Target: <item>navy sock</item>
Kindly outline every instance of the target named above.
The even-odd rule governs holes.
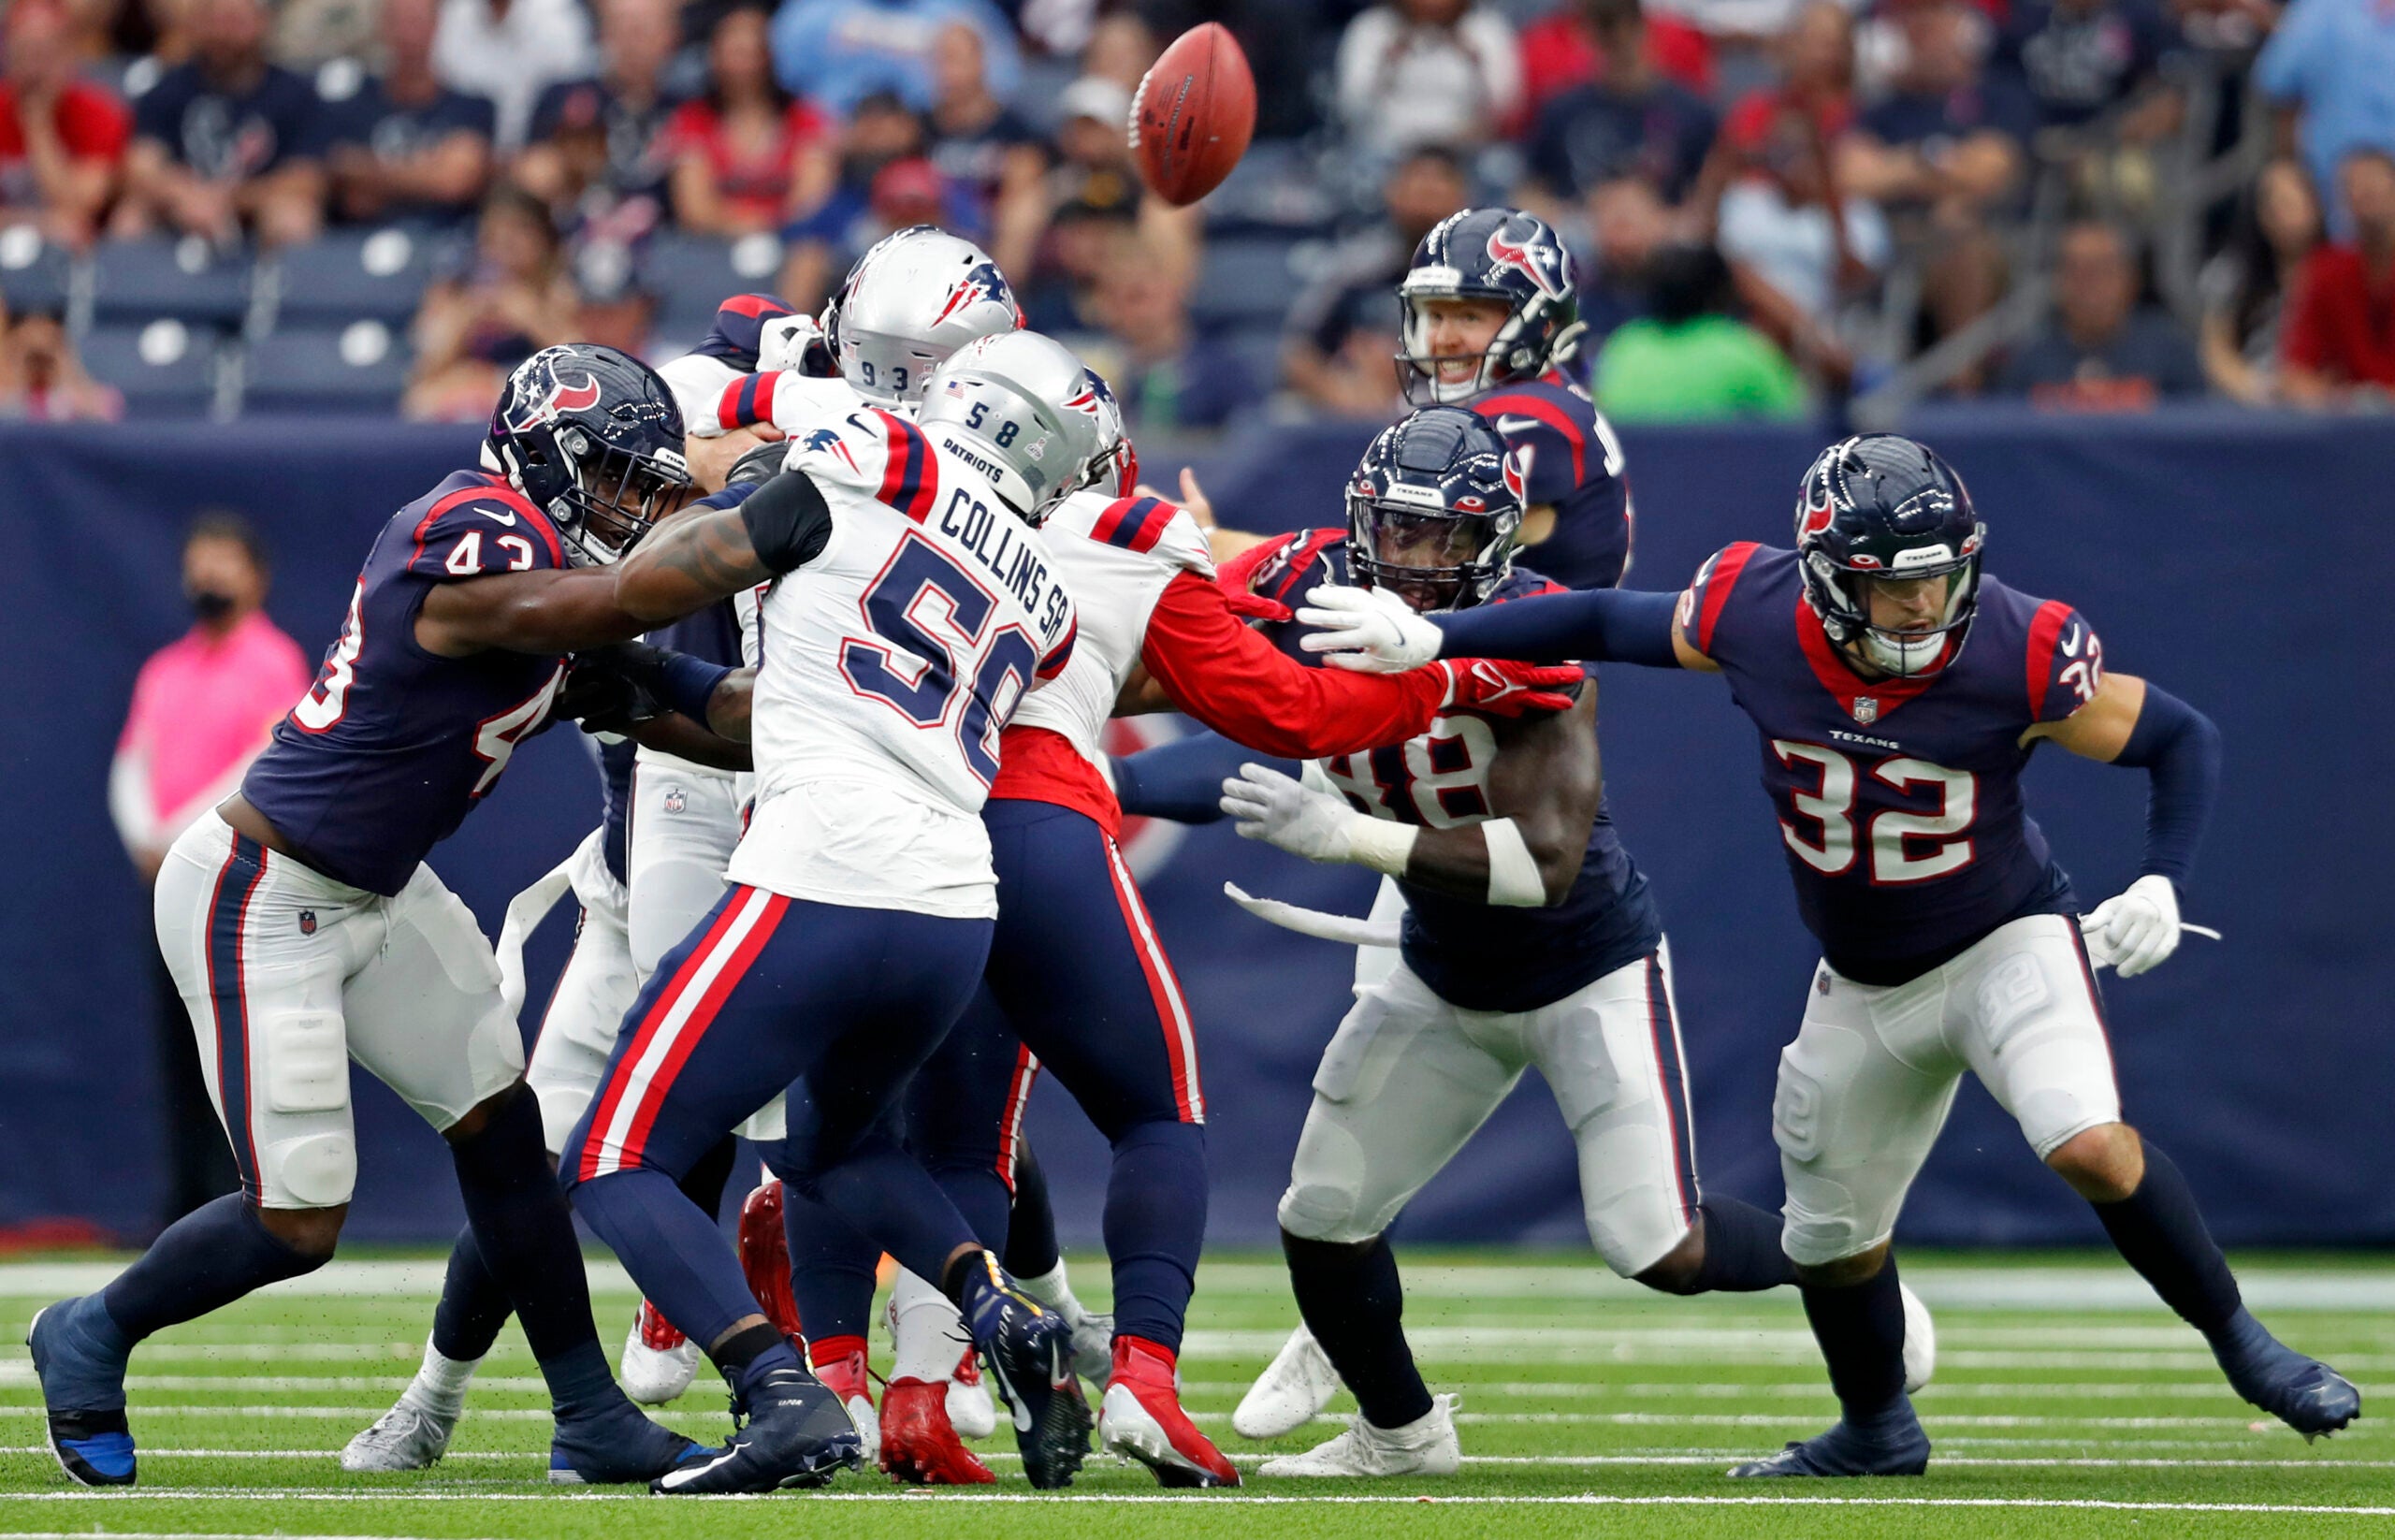
[[[2243,1305],[2240,1291],[2222,1253],[2210,1235],[2183,1173],[2164,1152],[2150,1142],[2143,1145],[2144,1173],[2137,1191],[2119,1202],[2091,1204],[2121,1255],[2171,1309],[2209,1337],[2223,1329]]]
[[[1793,1266],[1781,1249],[1782,1217],[1735,1199],[1716,1196],[1705,1198],[1699,1205],[1705,1238],[1705,1257],[1688,1293],[1757,1291],[1794,1283]]]
[[[1418,1373],[1402,1330],[1402,1287],[1386,1235],[1357,1244],[1309,1241],[1283,1231],[1283,1243],[1295,1295],[1305,1323],[1357,1401],[1362,1415],[1377,1428],[1392,1429],[1414,1422],[1431,1411],[1433,1402]]]
[[[434,1316],[431,1335],[433,1347],[444,1357],[458,1361],[475,1361],[487,1355],[513,1309],[505,1290],[484,1260],[470,1226],[461,1231],[454,1243]]]
[[[1158,1122],[1135,1126],[1115,1141],[1104,1216],[1104,1237],[1111,1264],[1115,1325],[1117,1334],[1139,1337],[1178,1353],[1207,1220],[1208,1192],[1204,1128],[1198,1125]]]
[[[704,1350],[712,1346],[741,1318],[760,1312],[735,1254],[714,1217],[704,1213],[678,1189],[673,1178],[655,1169],[629,1168],[579,1183],[573,1190],[573,1207],[623,1263],[648,1300]]]
[[[796,1173],[796,1184],[854,1226],[862,1234],[920,1277],[936,1280],[959,1248],[977,1244],[969,1226],[923,1167],[886,1128],[877,1126],[864,1133],[847,1151],[819,1170]],[[807,1321],[809,1335],[815,1335],[814,1322]]]
[[[160,1329],[205,1315],[267,1285],[312,1271],[327,1258],[303,1255],[269,1232],[248,1199],[241,1194],[226,1194],[190,1213],[163,1232],[139,1259],[110,1282],[98,1295],[109,1322],[123,1333],[126,1348]]]
[[[792,1182],[784,1181],[783,1216],[791,1266],[791,1286],[800,1321],[810,1342],[844,1336],[863,1338],[868,1333],[881,1248],[829,1207],[803,1194]]]
[[[559,1417],[570,1417],[624,1403],[597,1340],[580,1248],[566,1200],[548,1164],[537,1100],[520,1086],[497,1105],[481,1131],[449,1145],[476,1248],[485,1266],[504,1290],[546,1380]]]
[[[1052,1271],[1061,1259],[1046,1177],[1027,1141],[1019,1148],[1002,1263],[1008,1271],[1017,1277],[1041,1277]]]
[[[724,1192],[737,1157],[737,1141],[734,1136],[729,1135],[698,1159],[679,1181],[680,1191],[708,1215],[719,1215]]]
[[[1849,1423],[1865,1423],[1888,1411],[1902,1397],[1905,1323],[1896,1266],[1891,1254],[1876,1275],[1860,1284],[1836,1288],[1799,1284],[1807,1316],[1824,1357],[1833,1388]]]

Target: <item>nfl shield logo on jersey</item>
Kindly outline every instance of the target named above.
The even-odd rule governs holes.
[[[302,909],[298,916],[298,923],[300,934],[304,936],[312,936],[317,931],[317,917],[313,909]]]
[[[662,799],[662,807],[667,814],[681,814],[688,804],[683,788],[676,786],[669,789]]]
[[[1856,697],[1852,705],[1852,714],[1857,723],[1866,725],[1875,721],[1880,712],[1880,703],[1876,698]]]

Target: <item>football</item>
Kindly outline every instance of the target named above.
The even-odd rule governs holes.
[[[1130,141],[1145,182],[1164,200],[1178,207],[1194,203],[1218,186],[1241,159],[1250,140],[1256,118],[1256,93],[1252,72],[1241,46],[1222,24],[1209,22],[1183,34],[1166,49],[1141,80],[1131,109]]]

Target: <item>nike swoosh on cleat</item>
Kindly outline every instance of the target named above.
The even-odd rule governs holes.
[[[660,1485],[670,1489],[687,1485],[710,1473],[718,1467],[736,1458],[742,1451],[736,1448],[732,1448],[701,1465],[681,1465],[657,1478]]]

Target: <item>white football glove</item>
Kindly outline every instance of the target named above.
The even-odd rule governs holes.
[[[2080,919],[2083,938],[2097,966],[2112,966],[2121,978],[2132,978],[2149,970],[2170,957],[2179,945],[2182,928],[2174,888],[2167,877],[2153,873],[2138,879],[2126,890]]]
[[[784,317],[777,317],[764,323],[761,329],[758,372],[801,370],[807,347],[821,340],[821,331],[815,318],[802,313]]]
[[[1317,631],[1299,639],[1302,650],[1328,654],[1328,664],[1355,671],[1393,674],[1437,659],[1444,639],[1443,632],[1389,590],[1325,585],[1310,588],[1296,618]]]
[[[1403,873],[1419,830],[1356,811],[1334,795],[1311,788],[1266,765],[1244,763],[1239,777],[1225,780],[1220,806],[1236,821],[1236,832],[1242,837],[1261,840],[1313,862],[1361,864],[1395,876]]]

